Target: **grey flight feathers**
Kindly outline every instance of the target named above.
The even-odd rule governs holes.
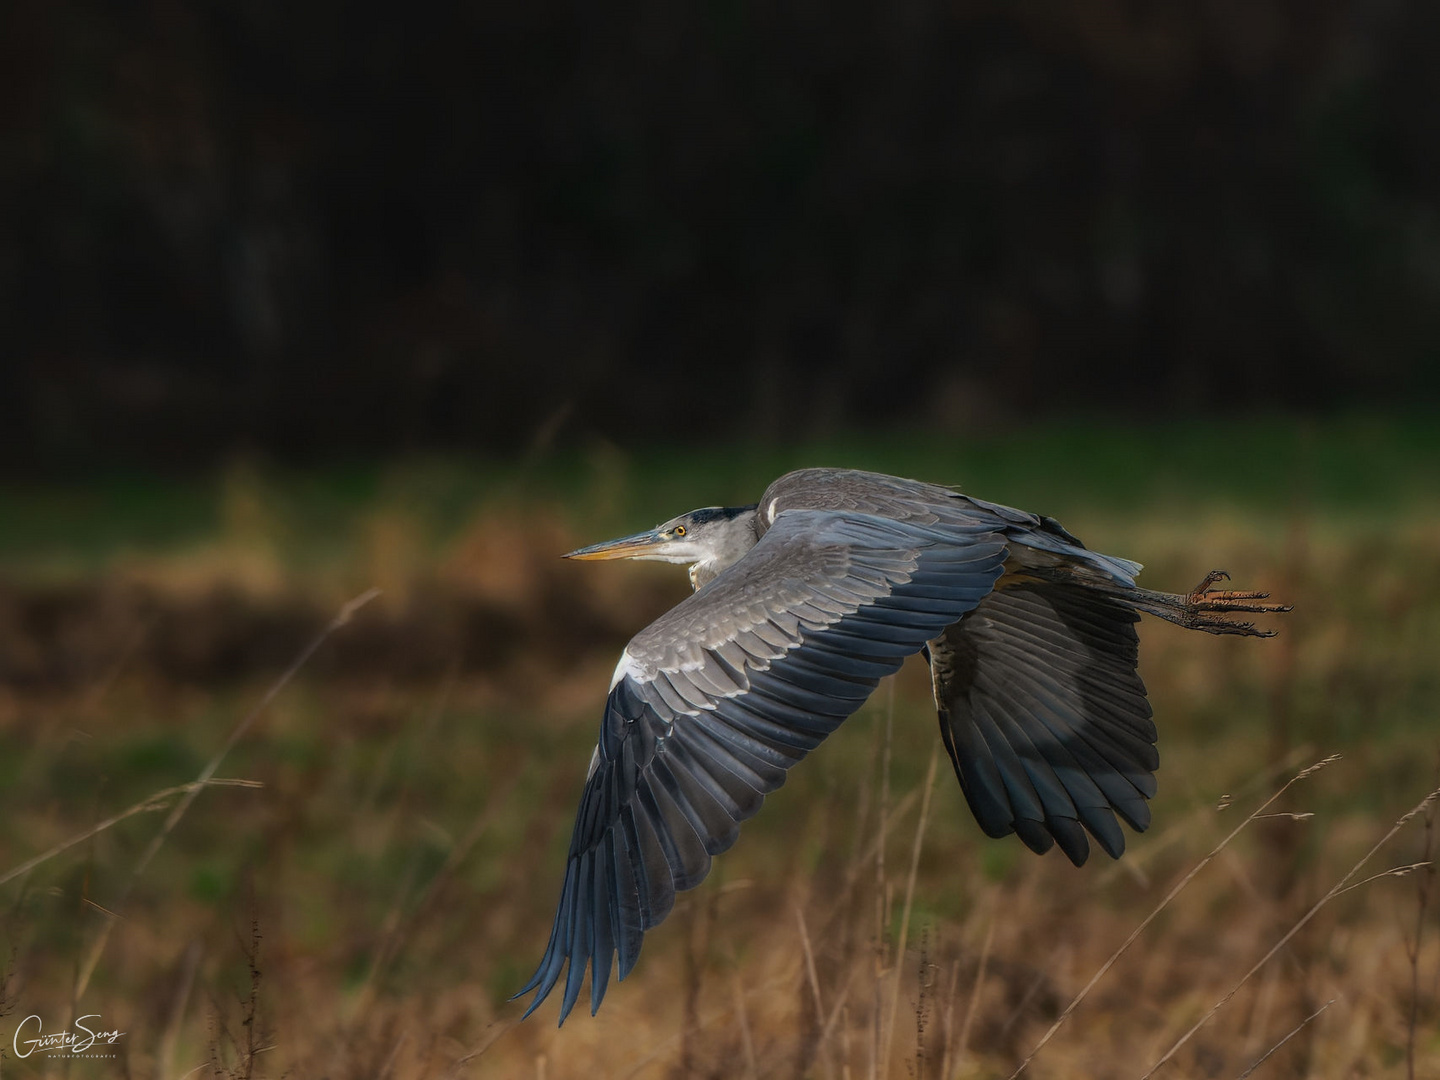
[[[632,639],[617,668],[576,819],[554,926],[540,967],[516,997],[535,990],[526,1017],[564,980],[561,1024],[577,1001],[589,966],[592,1015],[604,996],[614,961],[622,980],[636,964],[645,932],[665,920],[679,891],[695,887],[793,766],[863,704],[881,680],[918,652],[930,663],[941,735],[968,804],[987,836],[1014,834],[1039,854],[1057,844],[1077,867],[1087,859],[1091,838],[1113,858],[1126,844],[1117,818],[1139,832],[1148,827],[1158,759],[1152,713],[1136,668],[1139,611],[1206,632],[1269,635],[1225,613],[1287,610],[1256,593],[1208,591],[1218,572],[1189,595],[1158,593],[1135,585],[1139,564],[1088,550],[1055,521],[912,480],[848,470],[809,469],[777,479],[754,507],[695,510],[649,532],[573,552],[576,559],[641,558],[690,564],[696,591]]]

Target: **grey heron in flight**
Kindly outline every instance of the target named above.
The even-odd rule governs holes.
[[[668,916],[678,891],[694,888],[792,767],[862,705],[884,678],[917,652],[929,661],[941,735],[967,802],[987,836],[1014,834],[1037,854],[1057,845],[1077,867],[1085,862],[1092,839],[1114,859],[1126,845],[1117,817],[1138,832],[1147,829],[1158,761],[1155,724],[1137,668],[1139,612],[1212,633],[1271,636],[1228,613],[1285,611],[1260,592],[1211,591],[1224,574],[1214,571],[1188,596],[1152,591],[1134,584],[1140,564],[1089,550],[1056,521],[917,481],[851,470],[806,469],[778,478],[755,506],[691,510],[651,531],[570,552],[574,559],[647,559],[689,565],[693,593],[629,641],[615,671],[575,823],[555,922],[543,960],[518,997],[535,990],[527,1017],[565,977],[560,1023],[570,1014],[590,969],[592,1016],[603,1000],[614,961],[623,980],[636,963],[644,934]]]

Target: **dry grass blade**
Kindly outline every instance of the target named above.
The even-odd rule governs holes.
[[[889,1065],[881,1059],[883,1009],[882,998],[882,984],[886,971],[886,928],[888,909],[888,885],[885,866],[887,830],[885,826],[889,816],[890,782],[890,767],[893,732],[895,678],[886,679],[887,697],[886,717],[881,764],[881,788],[879,808],[879,830],[875,850],[875,914],[873,1006],[870,1040],[869,1076],[874,1080],[884,1080]]]
[[[249,788],[263,788],[261,781],[225,778],[212,778],[180,785],[153,793],[138,803],[30,859],[0,876],[0,887],[27,874],[37,866],[136,815],[165,809],[173,797],[187,794],[204,786],[223,786]]]
[[[981,994],[984,988],[985,978],[993,944],[996,924],[995,914],[993,909],[987,927],[986,935],[967,1007],[965,1018],[962,1024],[954,1059],[954,1065],[958,1067],[968,1049],[969,1039],[975,1017],[979,1009]]]
[[[1405,946],[1411,971],[1410,1004],[1407,1026],[1406,1051],[1406,1068],[1407,1080],[1415,1080],[1415,1052],[1419,1013],[1419,962],[1432,883],[1436,873],[1433,859],[1435,835],[1435,807],[1433,803],[1424,810],[1423,870],[1419,875],[1417,886],[1417,906],[1414,936]]]
[[[1316,1019],[1332,1005],[1338,999],[1332,998],[1305,1019],[1277,1043],[1267,1051],[1239,1076],[1236,1080],[1247,1080],[1261,1065],[1278,1051],[1306,1026]]]
[[[746,1065],[746,1075],[749,1080],[757,1080],[758,1072],[753,1040],[744,994],[738,975],[732,974],[732,987],[735,1004],[735,1009],[739,1025]]]
[[[1330,900],[1344,892],[1353,877],[1412,819],[1426,810],[1440,794],[1438,789],[1426,795],[1424,799],[1399,819],[1381,839],[1318,901],[1258,960],[1246,974],[1159,1058],[1143,1075],[1142,1080],[1151,1076],[1166,1063],[1246,984],[1251,977],[1283,948]]]
[[[186,950],[179,983],[172,1003],[168,1020],[157,1052],[156,1063],[156,1080],[164,1080],[171,1075],[172,1064],[182,1025],[201,958],[201,949],[199,941],[193,941]]]
[[[1029,1054],[1012,1073],[1009,1080],[1015,1080],[1048,1043],[1098,983],[1143,932],[1190,883],[1236,836],[1261,815],[1295,783],[1307,778],[1340,758],[1340,754],[1333,754],[1296,774],[1239,824],[1177,883],[1103,964],[1064,1010]]]
[[[947,987],[944,1010],[942,1014],[942,1052],[940,1074],[942,1078],[951,1076],[950,1065],[953,1043],[954,1006],[957,992],[960,970],[960,961],[957,957],[952,963],[951,974]]]
[[[378,1080],[387,1080],[393,1074],[395,1063],[403,1046],[409,1041],[410,1035],[408,1031],[401,1034],[392,1047],[378,1075]]]
[[[270,687],[257,705],[236,726],[221,748],[206,765],[193,785],[189,785],[166,819],[159,832],[145,849],[129,877],[114,908],[118,911],[122,910],[134,885],[191,805],[200,790],[209,784],[223,761],[273,701],[330,636],[348,623],[359,609],[380,595],[380,590],[371,588],[343,605],[336,615],[301,652],[287,669]],[[75,998],[82,996],[105,948],[115,919],[104,924],[80,968],[75,985]]]
[[[852,966],[841,986],[835,1005],[831,1009],[829,1018],[825,1022],[820,1037],[822,1044],[828,1042],[835,1030],[836,1025],[847,1007],[850,989],[857,970]]]
[[[483,1056],[502,1036],[517,1026],[520,1022],[518,1017],[511,1017],[491,1021],[482,1032],[480,1041],[470,1050],[450,1062],[449,1067],[444,1075],[448,1078],[460,1075],[463,1067]]]
[[[857,861],[862,867],[883,858],[883,850],[887,837],[907,816],[921,796],[920,790],[912,790],[896,802],[893,807],[887,808],[881,819],[877,824],[875,834],[865,846]],[[858,881],[859,869],[852,872],[848,870],[845,883],[841,893],[842,902],[848,898],[848,893]]]
[[[894,974],[892,992],[884,1032],[881,1054],[884,1061],[889,1060],[899,1003],[902,965],[907,943],[910,918],[918,868],[937,767],[939,743],[933,745],[922,797],[921,808],[912,850],[896,953],[896,962],[892,965]]]
[[[823,1023],[825,1015],[822,1005],[816,966],[807,927],[802,910],[797,906],[795,910],[798,923],[808,979],[813,998],[817,1024]]]
[[[1416,872],[1430,868],[1435,864],[1429,860],[1420,862],[1393,867],[1387,870],[1369,876],[1344,888],[1338,895],[1349,892],[1384,878],[1401,878],[1406,877]]]

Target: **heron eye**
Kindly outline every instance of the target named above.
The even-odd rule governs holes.
[[[686,535],[686,528],[682,525],[678,525],[673,531],[674,535],[678,537],[682,537]]]

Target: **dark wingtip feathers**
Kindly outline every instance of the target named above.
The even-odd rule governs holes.
[[[1055,838],[1060,848],[1075,866],[1083,866],[1089,856],[1089,843],[1084,829],[1075,818],[1052,817],[1047,819],[1046,826]]]
[[[1018,818],[1013,823],[1014,831],[1028,848],[1037,854],[1045,854],[1055,845],[1055,838],[1047,829],[1044,823],[1028,819]]]

